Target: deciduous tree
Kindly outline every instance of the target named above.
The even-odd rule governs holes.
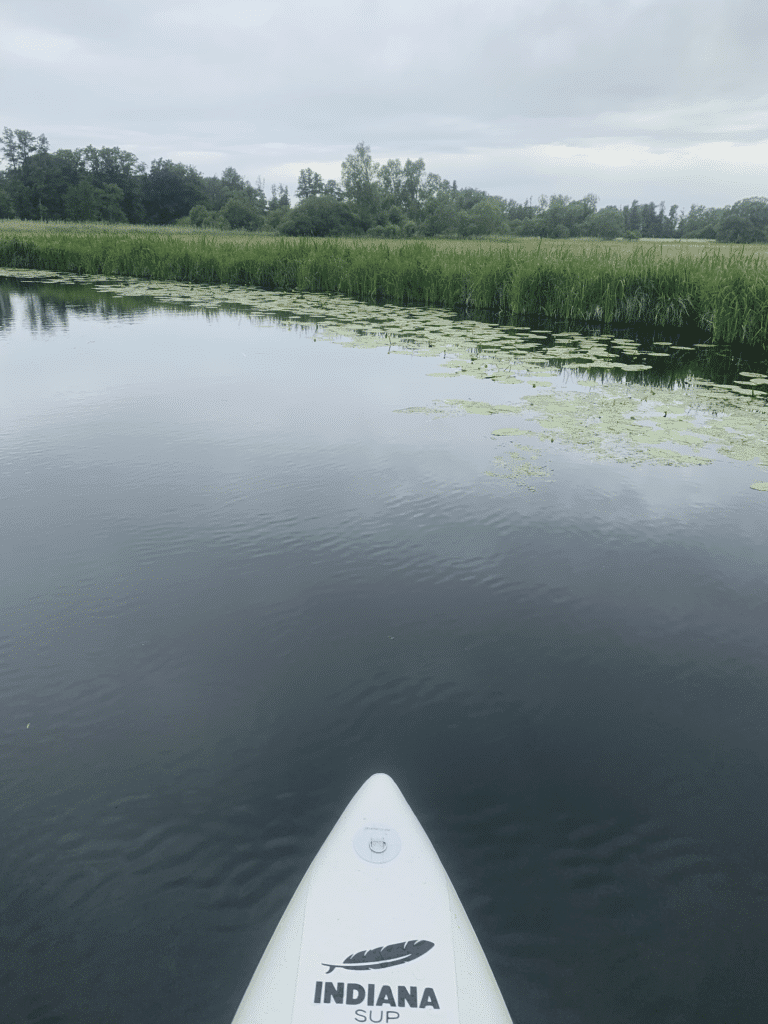
[[[312,196],[318,196],[323,194],[325,188],[322,176],[308,167],[301,170],[299,174],[298,183],[295,194],[298,201],[311,197]]]
[[[202,179],[194,167],[162,159],[152,161],[150,170],[145,179],[144,200],[149,221],[156,224],[169,224],[187,214],[191,208],[204,198],[204,189]]]
[[[354,204],[362,223],[367,228],[374,223],[381,204],[381,192],[377,181],[378,165],[372,160],[370,147],[361,141],[342,163],[341,181],[348,201]]]

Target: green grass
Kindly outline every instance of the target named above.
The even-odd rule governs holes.
[[[424,305],[563,320],[705,328],[718,344],[745,343],[768,347],[768,248],[681,242],[511,239],[463,240],[302,239],[193,229],[0,221],[0,266],[77,273],[340,294],[363,300]]]

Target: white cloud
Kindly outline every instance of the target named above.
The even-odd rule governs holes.
[[[0,59],[34,70],[40,73],[45,71],[45,65],[62,66],[82,57],[82,45],[76,37],[48,31],[32,26],[21,25],[10,28],[0,34]]]
[[[362,138],[380,159],[424,156],[428,168],[452,180],[518,199],[542,193],[599,194],[602,202],[659,201],[721,205],[768,189],[759,176],[768,133],[764,64],[768,6],[760,0],[490,0],[479,5],[461,0],[222,0],[217,4],[161,0],[138,6],[125,0],[85,0],[72,7],[53,0],[30,0],[25,4],[2,2],[4,29],[0,39],[0,82],[7,125],[47,135],[53,147],[119,145],[147,161],[159,156],[192,163],[208,174],[232,164],[246,176],[294,184],[297,168],[309,166],[337,178],[341,161]]]

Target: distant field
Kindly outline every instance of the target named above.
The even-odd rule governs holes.
[[[608,241],[591,237],[563,239],[500,236],[466,239],[435,238],[429,239],[387,239],[359,236],[346,238],[312,239],[318,243],[343,243],[351,246],[399,248],[415,244],[427,244],[438,249],[454,248],[475,250],[502,247],[526,248],[555,247],[614,249],[623,254],[629,254],[635,247],[656,249],[664,257],[710,249],[723,252],[736,251],[768,257],[768,245],[754,245],[726,244],[704,239],[664,239],[644,238],[634,241],[619,239]],[[88,222],[83,223],[12,220],[0,220],[0,236],[43,236],[47,237],[109,235],[156,235],[191,239],[205,237],[225,245],[258,245],[271,242],[278,238],[290,244],[301,244],[306,238],[294,238],[272,234],[171,225],[161,226]]]
[[[288,290],[342,294],[363,300],[426,305],[578,322],[591,321],[705,329],[721,344],[738,342],[768,346],[768,246],[741,246],[694,240],[620,240],[511,238],[409,240],[288,238],[250,233],[176,227],[0,221],[0,266]]]

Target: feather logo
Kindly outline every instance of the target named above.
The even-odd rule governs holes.
[[[433,948],[434,943],[427,940],[409,940],[409,941],[357,952],[349,956],[340,964],[322,964],[328,968],[328,975],[336,968],[341,968],[358,971],[385,968],[399,965],[413,960],[423,955]]]

